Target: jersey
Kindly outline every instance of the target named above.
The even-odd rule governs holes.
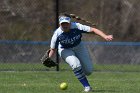
[[[62,48],[72,48],[78,45],[79,44],[80,44],[82,36],[82,33],[90,32],[90,27],[85,25],[79,24],[81,23],[71,22],[71,25],[70,30],[71,31],[67,32],[62,31],[61,27],[60,27],[57,29],[55,31],[52,37],[51,41],[51,45],[49,46],[53,49]]]

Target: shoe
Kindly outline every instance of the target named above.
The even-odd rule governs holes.
[[[86,86],[88,87],[85,87],[84,92],[92,92],[93,91],[91,87],[90,86]]]

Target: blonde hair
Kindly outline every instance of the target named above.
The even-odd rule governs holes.
[[[75,14],[62,13],[59,15],[59,18],[63,16],[69,17],[75,19],[79,21],[82,21],[89,24],[93,26],[96,26],[96,24],[94,24],[91,22],[84,19],[80,17]]]

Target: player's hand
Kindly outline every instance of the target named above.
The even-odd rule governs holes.
[[[104,37],[106,41],[112,41],[113,39],[113,35],[107,35]]]

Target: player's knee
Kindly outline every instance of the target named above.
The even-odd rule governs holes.
[[[68,61],[67,59],[67,63],[69,63],[69,64],[73,70],[74,69],[81,67],[81,65],[79,59],[74,56],[71,56],[71,58],[70,56]]]
[[[71,66],[72,68],[73,69],[81,68],[81,64],[74,64]]]

